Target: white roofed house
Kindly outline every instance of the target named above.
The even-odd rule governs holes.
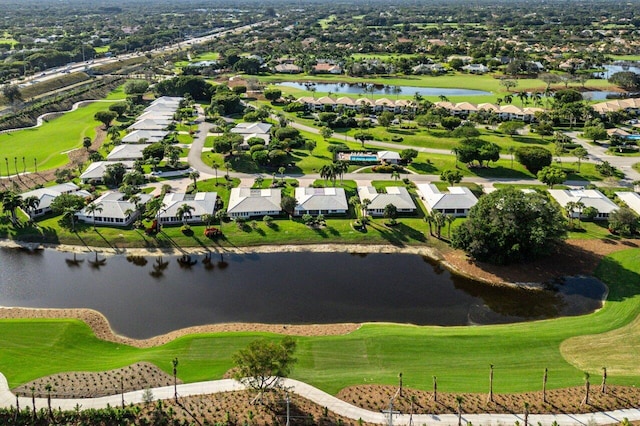
[[[128,170],[134,169],[134,161],[98,161],[90,164],[87,168],[80,176],[81,181],[84,183],[88,183],[93,182],[97,183],[102,182],[103,177],[109,165],[120,163]]]
[[[169,133],[168,131],[160,130],[134,130],[122,138],[122,143],[152,143],[161,142]]]
[[[458,217],[466,217],[469,211],[478,201],[474,194],[466,187],[461,186],[455,187],[448,187],[449,193],[443,193],[433,184],[418,184],[417,189],[418,195],[429,212],[439,212],[448,215],[452,215]]]
[[[271,135],[270,134],[271,124],[259,122],[254,123],[240,123],[230,130],[231,133],[239,134],[243,136],[243,143],[241,146],[244,148],[249,148],[248,140],[252,138],[259,138],[264,140],[267,146],[270,142]]]
[[[139,206],[147,203],[153,196],[146,194],[137,194],[140,200],[136,203],[124,199],[125,195],[119,192],[107,192],[90,203],[97,207],[95,211],[91,211],[91,208],[86,207],[77,214],[78,219],[83,222],[96,225],[125,227],[130,225],[140,214]]]
[[[240,217],[244,218],[269,215],[279,215],[281,212],[280,201],[281,203],[281,190],[277,188],[258,189],[254,189],[246,187],[240,187],[231,189],[227,211],[227,215],[232,218],[236,218]]]
[[[30,197],[36,197],[38,200],[37,208],[32,210],[24,209],[22,210],[31,218],[39,217],[51,212],[51,204],[57,197],[63,194],[68,194],[77,195],[85,198],[89,198],[93,195],[86,190],[82,190],[76,185],[70,182],[37,189],[20,194],[23,200],[25,200]]]
[[[167,129],[173,121],[172,119],[162,118],[157,117],[155,118],[145,118],[139,117],[139,120],[130,126],[129,125],[128,130],[155,130],[159,131]]]
[[[122,160],[127,161],[125,160],[134,161],[143,158],[143,150],[151,144],[120,144],[122,145],[115,146],[112,151],[108,154],[106,159],[109,161],[114,161],[119,162]]]
[[[343,188],[330,187],[326,188],[300,187],[295,189],[295,198],[298,203],[293,213],[297,216],[301,216],[305,214],[316,215],[320,214],[325,215],[342,214],[346,214],[348,210],[348,204],[345,192]]]
[[[415,213],[416,206],[411,196],[408,192],[406,188],[393,186],[385,188],[386,192],[381,193],[377,192],[376,188],[371,186],[358,187],[358,195],[361,202],[367,198],[371,203],[367,206],[367,214],[373,216],[383,216],[385,207],[389,204],[393,204],[396,208],[398,213]]]
[[[596,209],[598,213],[594,220],[604,220],[608,219],[610,213],[619,208],[616,204],[599,191],[595,190],[580,189],[576,190],[558,190],[548,189],[549,193],[565,210],[569,202],[580,203],[585,206],[581,210],[576,209],[571,214],[572,218],[585,217],[583,213],[585,207],[592,207]]]
[[[616,192],[615,195],[626,204],[632,210],[637,214],[640,215],[640,194],[633,192]]]
[[[163,200],[162,207],[158,213],[158,220],[160,224],[178,224],[184,221],[188,223],[196,223],[203,222],[202,216],[206,214],[213,215],[215,211],[217,196],[217,192],[199,192],[195,194],[175,193],[166,194]],[[192,208],[189,214],[180,220],[178,211],[185,204]]]
[[[401,158],[399,153],[394,151],[378,151],[376,154],[378,158],[378,160],[382,162],[382,163],[393,164],[397,164],[400,162]]]

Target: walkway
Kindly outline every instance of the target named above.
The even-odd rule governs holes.
[[[369,423],[388,424],[388,416],[383,413],[371,411],[354,406],[305,383],[291,379],[284,379],[283,384],[287,389],[339,415],[350,418],[356,421],[360,419]],[[608,424],[619,423],[625,418],[634,421],[640,420],[640,409],[628,409],[609,412],[569,415],[565,414],[553,415],[529,415],[530,424],[550,425],[555,422],[560,425]],[[245,386],[232,379],[219,380],[177,385],[178,397],[183,397],[243,390]],[[121,406],[123,395],[119,394],[105,397],[74,399],[52,399],[51,404],[54,409],[73,410],[79,405],[83,409]],[[458,419],[456,414],[433,415],[427,414],[416,415],[398,414],[393,416],[393,425],[457,425]],[[462,416],[464,424],[470,422],[475,425],[512,425],[517,421],[523,424],[524,416],[520,414],[470,414]],[[16,406],[16,396],[10,391],[5,377],[0,372],[0,407],[7,408]],[[155,400],[168,400],[174,397],[173,385],[150,389]],[[144,390],[124,393],[125,404],[136,404],[144,402],[143,398]],[[30,397],[18,397],[19,407],[31,407],[32,401]],[[46,398],[35,398],[36,409],[48,407]]]

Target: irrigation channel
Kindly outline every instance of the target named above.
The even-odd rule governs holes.
[[[0,306],[52,308],[89,308],[103,312],[116,332],[135,338],[146,338],[188,326],[232,322],[257,322],[277,324],[295,324],[357,322],[391,322],[424,325],[470,325],[508,323],[589,313],[601,307],[607,287],[595,278],[571,277],[550,284],[543,290],[488,285],[453,274],[434,261],[417,255],[400,254],[296,253],[193,255],[188,259],[177,257],[105,256],[93,253],[74,254],[48,250],[29,251],[1,248],[0,253]]]

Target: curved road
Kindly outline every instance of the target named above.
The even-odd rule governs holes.
[[[352,405],[303,382],[291,379],[283,379],[282,385],[289,390],[337,414],[357,421],[361,418],[364,422],[378,424],[389,424],[388,414],[366,410]],[[631,421],[640,421],[640,409],[627,409],[607,412],[580,414],[537,415],[532,413],[528,417],[530,424],[552,425],[555,421],[558,425],[578,425],[619,423],[625,418]],[[121,406],[123,396],[126,404],[134,404],[143,403],[145,390],[139,390],[128,393],[96,398],[68,399],[52,399],[51,404],[54,409],[75,410],[78,405],[83,409],[113,407]],[[243,385],[232,379],[219,380],[177,385],[178,397],[183,397],[224,392],[237,391],[245,389]],[[393,415],[393,425],[425,425],[432,426],[455,425],[459,422],[456,414],[433,415],[429,414],[411,415],[404,413]],[[468,414],[461,416],[465,425],[469,422],[479,425],[505,425],[524,422],[524,414]],[[16,400],[21,407],[31,407],[32,401],[30,397],[17,397],[10,391],[5,377],[0,372],[0,407],[5,408],[16,407]],[[168,400],[174,397],[173,385],[151,389],[155,400]],[[35,398],[36,409],[46,408],[48,403],[46,398]]]

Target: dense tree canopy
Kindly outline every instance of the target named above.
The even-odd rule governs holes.
[[[470,211],[468,219],[452,235],[452,246],[463,250],[477,260],[500,264],[506,264],[525,260],[549,253],[552,248],[562,240],[566,232],[564,219],[559,208],[541,194],[526,194],[514,188],[503,188],[482,197]]]
[[[542,147],[536,146],[524,146],[517,149],[515,153],[517,161],[521,163],[528,170],[535,175],[545,167],[550,165],[552,161],[552,153],[548,150]]]

